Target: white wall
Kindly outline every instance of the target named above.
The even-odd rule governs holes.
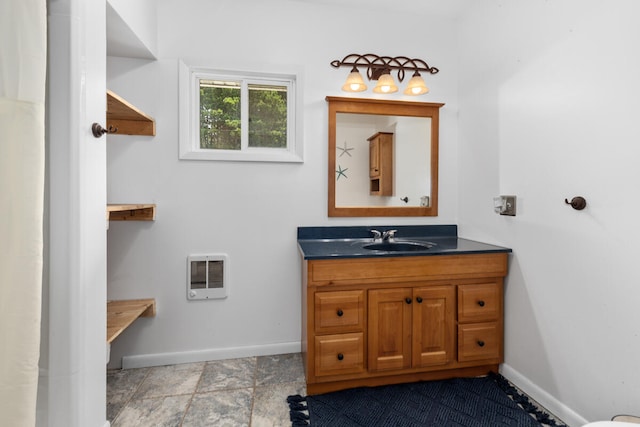
[[[488,0],[477,6],[461,24],[460,137],[460,231],[463,235],[502,243],[515,249],[506,289],[506,373],[574,426],[586,420],[609,419],[617,413],[639,413],[640,371],[636,368],[640,357],[640,273],[636,267],[640,230],[636,220],[640,202],[636,196],[640,175],[638,161],[640,134],[638,123],[640,83],[638,78],[640,27],[636,24],[640,3],[630,0],[601,1],[569,0],[549,2],[523,0],[511,1]],[[518,195],[517,217],[500,217],[492,212],[492,197],[501,193]],[[584,212],[571,209],[563,199],[583,195],[589,203]]]
[[[108,55],[138,58],[154,59],[157,48],[157,27],[156,4],[155,0],[106,0],[107,50]]]
[[[457,183],[457,153],[456,100],[457,70],[454,25],[446,18],[385,12],[383,27],[377,13],[358,9],[358,20],[347,10],[283,0],[265,2],[226,0],[222,1],[174,0],[158,3],[158,62],[110,57],[108,61],[108,87],[157,119],[157,137],[108,136],[108,202],[155,202],[158,206],[155,223],[113,222],[108,233],[108,298],[156,297],[157,317],[137,320],[112,346],[110,366],[119,366],[122,356],[155,355],[130,360],[131,365],[300,350],[300,263],[296,243],[296,227],[314,225],[456,223]],[[373,53],[392,56],[405,55],[422,58],[442,71],[428,81],[432,92],[419,100],[446,103],[441,111],[440,150],[440,217],[418,219],[405,218],[327,219],[327,108],[324,96],[344,96],[340,89],[350,69],[335,70],[328,63],[352,53]],[[178,59],[208,62],[219,66],[262,71],[278,68],[301,70],[303,97],[305,163],[299,164],[178,161]],[[226,300],[191,302],[185,300],[186,255],[209,252],[228,253],[231,271],[230,296]],[[407,99],[397,93],[394,99]]]

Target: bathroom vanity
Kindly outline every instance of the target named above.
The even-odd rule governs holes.
[[[458,238],[456,225],[429,226],[333,227],[302,227],[298,229],[298,244],[302,258],[302,347],[308,394],[314,394],[361,386],[367,386],[464,376],[482,375],[496,370],[503,359],[503,280],[507,273],[507,260],[511,249]],[[373,238],[372,230],[397,230],[395,237],[384,240]]]

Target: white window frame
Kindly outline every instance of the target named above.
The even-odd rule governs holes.
[[[180,60],[179,69],[179,103],[180,113],[179,158],[183,160],[244,161],[273,162],[303,162],[303,152],[301,114],[299,110],[303,106],[296,87],[298,79],[298,74],[274,74],[222,70],[204,67],[189,66]],[[253,83],[283,86],[287,86],[287,148],[263,147],[248,147],[246,134],[249,130],[242,128],[243,142],[240,150],[209,149],[200,148],[200,107],[199,84],[200,79],[209,80],[229,80],[242,81],[243,88],[240,92],[245,92],[246,86]],[[241,106],[243,115],[248,113],[248,102],[243,96]]]

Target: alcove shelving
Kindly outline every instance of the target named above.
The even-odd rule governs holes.
[[[107,90],[107,128],[118,129],[112,132],[118,134],[132,135],[155,136],[155,120],[150,116],[146,114],[112,91]]]
[[[155,120],[113,92],[107,90],[107,127],[110,133],[129,135],[155,136]],[[117,300],[107,301],[107,331],[106,336],[108,344],[112,342],[139,317],[154,317],[156,313],[155,299],[136,299],[134,300]],[[109,221],[155,221],[156,204],[107,204],[106,214]]]
[[[107,342],[110,343],[116,338],[139,317],[154,317],[156,313],[155,299],[140,299],[136,300],[121,300],[107,301]]]
[[[155,220],[155,214],[156,204],[107,204],[107,216],[109,221],[151,221]]]

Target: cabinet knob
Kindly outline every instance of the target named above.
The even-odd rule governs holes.
[[[337,358],[338,360],[342,361],[344,359],[344,355],[342,353],[338,353]]]
[[[478,305],[481,307],[484,307],[485,306],[485,302],[483,300],[479,300],[481,301],[478,301]]]
[[[342,317],[344,313],[342,309],[338,309],[337,311],[337,315],[338,317]]]
[[[479,347],[484,347],[485,343],[484,341],[480,340],[478,340],[477,343]]]
[[[411,304],[412,303],[412,299],[408,297],[406,299],[405,297],[405,301],[407,304]]]
[[[417,298],[416,296],[416,300],[418,303],[422,303],[423,301],[422,297],[418,296]]]

